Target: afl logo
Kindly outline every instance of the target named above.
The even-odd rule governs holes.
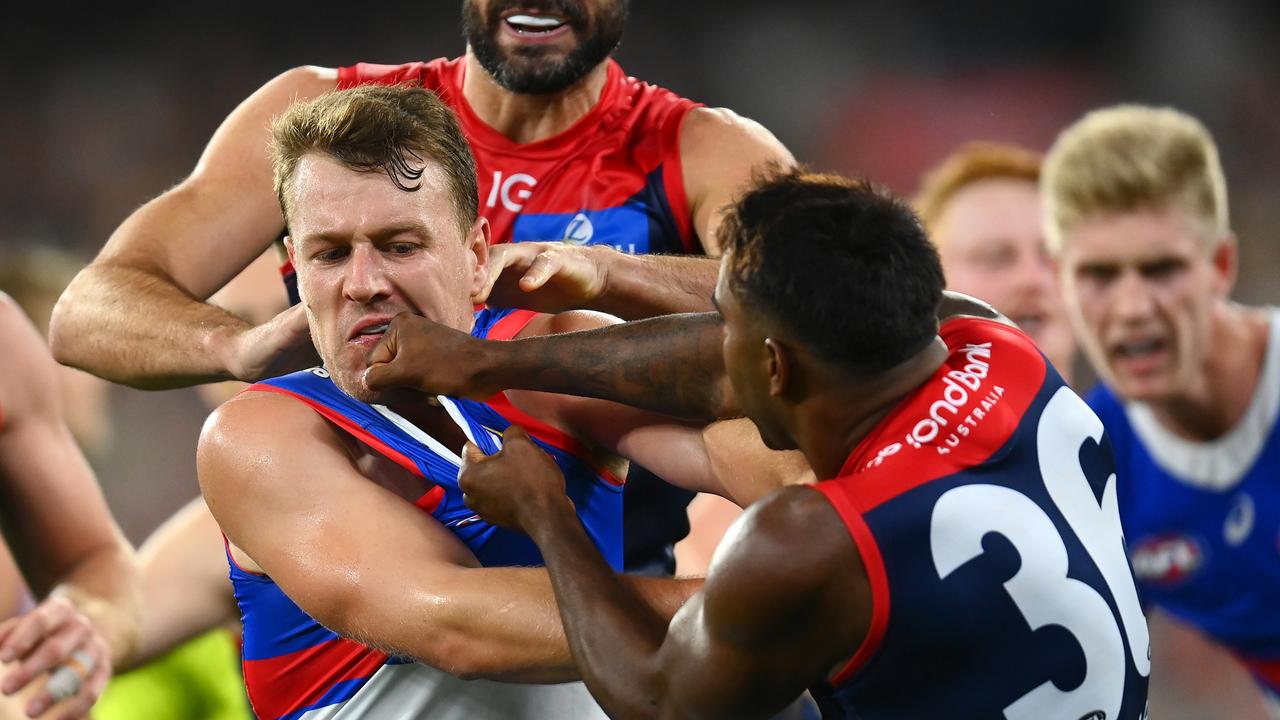
[[[587,243],[592,239],[594,231],[593,225],[589,217],[582,212],[579,212],[571,219],[564,232],[562,241],[568,244],[582,245]]]
[[[1199,543],[1193,537],[1178,535],[1163,535],[1145,539],[1134,548],[1131,559],[1135,574],[1141,580],[1166,585],[1179,584],[1198,571],[1204,562],[1204,553]]]

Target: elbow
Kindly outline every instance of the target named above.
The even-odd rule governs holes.
[[[71,284],[59,298],[54,307],[50,319],[48,341],[51,354],[59,364],[80,368],[77,340],[76,319],[77,304],[74,297],[76,281]]]

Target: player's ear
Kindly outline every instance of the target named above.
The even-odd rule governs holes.
[[[1210,259],[1214,268],[1214,288],[1220,297],[1227,297],[1230,293],[1237,278],[1238,264],[1238,247],[1234,233],[1228,233],[1219,239],[1211,251]]]
[[[287,235],[283,237],[283,243],[288,261],[295,269],[297,265],[295,258],[295,244],[291,236]]]
[[[465,240],[468,257],[472,259],[472,285],[470,289],[473,296],[483,289],[487,281],[487,265],[491,232],[490,226],[486,218],[479,216],[468,231]]]
[[[794,351],[785,343],[774,338],[765,338],[766,360],[769,379],[769,394],[774,397],[782,397],[788,394],[790,388],[795,367]]]

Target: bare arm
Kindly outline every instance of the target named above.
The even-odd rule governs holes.
[[[185,506],[153,533],[139,549],[143,589],[148,609],[142,621],[138,652],[122,670],[147,663],[186,641],[212,628],[239,620],[229,576],[220,530],[202,498],[196,498]]]
[[[75,278],[55,308],[50,331],[53,353],[58,360],[108,379],[148,390],[235,378],[252,380],[274,371],[291,349],[309,344],[304,316],[297,307],[258,327],[203,301],[266,249],[282,233],[283,223],[272,185],[268,145],[270,121],[296,100],[313,97],[336,87],[336,74],[331,70],[307,67],[290,70],[267,83],[231,113],[214,135],[190,177],[137,210],[118,228],[94,262]]]
[[[712,310],[709,288],[714,287],[719,263],[709,258],[678,255],[630,255],[606,246],[574,245],[552,242],[502,243],[491,248],[487,263],[488,283],[471,299],[495,307],[517,307],[552,313],[575,309],[587,309],[608,313],[624,319],[636,319],[681,312],[703,312]]]
[[[0,345],[5,348],[6,370],[0,381],[0,406],[5,414],[0,432],[0,509],[7,540],[35,596],[47,599],[28,614],[0,623],[0,663],[23,658],[22,666],[5,677],[3,690],[11,691],[66,660],[76,650],[92,655],[98,668],[89,676],[79,697],[85,711],[104,685],[112,664],[130,656],[136,643],[140,601],[137,571],[133,551],[112,518],[94,476],[63,421],[56,388],[55,367],[35,329],[5,296],[0,295]]]
[[[757,174],[771,167],[784,168],[795,164],[794,157],[765,127],[726,108],[697,108],[689,112],[683,123],[680,140],[682,165],[685,187],[695,230],[707,256],[719,257],[723,251],[718,233],[725,210],[749,187]]]
[[[805,688],[825,678],[856,650],[870,625],[870,592],[863,565],[846,528],[825,498],[808,489],[783,490],[749,509],[731,530],[726,547],[717,554],[703,591],[695,595],[670,623],[649,609],[643,598],[617,580],[585,534],[563,492],[563,479],[556,468],[519,433],[509,436],[501,453],[469,464],[460,480],[472,508],[491,521],[527,532],[542,549],[574,655],[593,694],[612,718],[734,718],[769,717],[795,699]]]
[[[670,415],[702,421],[739,415],[722,360],[723,327],[718,313],[667,316],[567,334],[523,338],[508,342],[486,342],[411,314],[397,316],[372,356],[363,381],[371,389],[405,386],[451,396],[483,399],[502,389],[516,389],[569,394],[604,399]]]
[[[209,507],[232,542],[324,626],[366,644],[402,654],[457,675],[521,681],[560,681],[576,677],[545,570],[537,568],[482,568],[456,537],[423,511],[365,478],[332,428],[302,403],[274,395],[255,393],[232,400],[213,414],[202,435],[198,457],[199,476]],[[648,582],[643,585],[671,613],[695,587],[678,581]],[[308,493],[295,492],[304,477]]]

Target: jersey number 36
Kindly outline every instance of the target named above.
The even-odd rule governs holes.
[[[1083,651],[1087,669],[1083,683],[1065,692],[1047,680],[1006,707],[1003,714],[1010,720],[1095,717],[1116,718],[1123,703],[1126,672],[1125,640],[1139,675],[1148,676],[1150,671],[1148,630],[1124,550],[1116,499],[1115,474],[1108,476],[1100,504],[1095,497],[1078,459],[1085,439],[1101,440],[1103,425],[1079,397],[1066,388],[1060,388],[1045,407],[1037,428],[1038,467],[1049,497],[1097,567],[1119,612],[1119,621],[1098,589],[1068,576],[1068,551],[1062,535],[1045,510],[1025,495],[1006,487],[986,484],[961,486],[947,492],[936,502],[931,521],[931,549],[940,579],[983,553],[982,540],[987,533],[998,533],[1010,542],[1022,558],[1020,570],[1003,585],[1033,631],[1048,625],[1059,625],[1073,634]]]

